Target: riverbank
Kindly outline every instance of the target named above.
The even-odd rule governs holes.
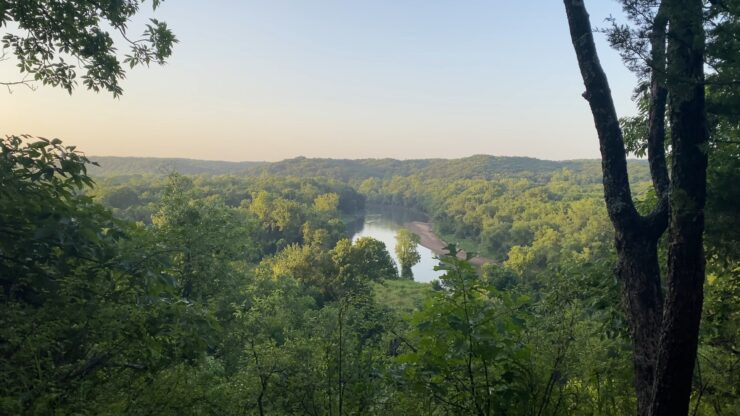
[[[404,224],[405,227],[420,237],[420,244],[429,249],[437,255],[442,255],[447,254],[445,247],[448,245],[438,237],[434,232],[431,223],[418,221],[412,221]],[[493,260],[478,256],[475,256],[469,261],[476,266],[481,266],[484,264],[493,263]],[[457,254],[459,258],[465,258],[467,254],[463,251],[461,251]]]

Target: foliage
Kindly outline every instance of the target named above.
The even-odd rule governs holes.
[[[3,55],[9,49],[17,60],[20,72],[29,74],[34,81],[41,81],[44,85],[59,86],[71,93],[76,84],[78,66],[84,70],[82,81],[84,86],[94,91],[107,90],[117,97],[123,93],[119,81],[125,77],[124,65],[132,67],[153,63],[164,64],[177,40],[165,22],[150,18],[141,37],[134,40],[129,39],[128,26],[141,7],[143,0],[130,0],[100,3],[96,1],[64,1],[46,0],[38,1],[16,0],[2,0],[0,4],[0,26],[16,25],[18,31],[14,33],[8,32],[2,38]],[[120,36],[130,49],[122,61],[119,57],[112,32]],[[155,10],[162,0],[152,0],[152,5]],[[78,65],[70,64],[69,60],[77,61]]]
[[[413,331],[408,335],[414,348],[399,358],[406,377],[413,387],[429,395],[448,413],[486,415],[506,413],[522,413],[529,398],[525,382],[527,378],[525,364],[531,354],[522,335],[525,320],[521,311],[528,298],[500,292],[480,279],[470,262],[457,258],[457,248],[453,245],[448,247],[450,254],[442,257],[438,269],[447,271],[441,278],[444,289],[431,297],[425,307],[412,318]]]
[[[442,280],[433,285],[401,280],[384,244],[371,238],[348,240],[342,219],[361,214],[366,198],[349,185],[325,178],[182,175],[102,178],[92,190],[84,156],[56,141],[9,138],[3,141],[0,211],[0,278],[3,284],[1,413],[64,413],[123,414],[403,414],[618,415],[632,413],[634,401],[628,339],[612,267],[611,235],[597,183],[587,175],[565,170],[540,179],[447,180],[410,176],[360,184],[371,202],[394,201],[426,210],[438,226],[446,226],[469,242],[498,241],[503,262],[476,268],[465,259],[441,256]],[[709,276],[695,403],[703,414],[727,414],[736,408],[735,370],[737,270],[731,221],[716,217],[717,226],[730,228],[723,233],[708,230]],[[730,173],[717,169],[718,182]],[[497,227],[505,231],[483,240]],[[729,212],[727,204],[712,209]]]
[[[418,245],[420,242],[420,237],[407,229],[403,228],[397,232],[395,237],[396,241],[395,252],[401,267],[401,277],[406,279],[413,280],[413,276],[412,267],[420,261],[421,257],[418,251]]]
[[[0,409],[4,414],[71,412],[85,412],[104,389],[94,389],[98,383],[132,368],[144,370],[159,364],[162,345],[176,337],[158,335],[175,329],[167,316],[188,322],[181,305],[171,302],[172,287],[167,276],[140,266],[147,262],[146,255],[132,251],[126,240],[132,231],[79,191],[82,187],[92,183],[85,173],[86,158],[71,147],[63,147],[59,140],[40,139],[33,141],[10,136],[0,142],[0,194],[0,276],[3,310],[1,318],[2,374]]]
[[[346,276],[346,279],[359,277],[367,281],[380,282],[386,279],[392,279],[396,278],[398,274],[395,265],[386,248],[384,243],[369,237],[362,237],[351,243],[346,239],[339,241],[333,251],[333,258],[339,269],[339,274]]]

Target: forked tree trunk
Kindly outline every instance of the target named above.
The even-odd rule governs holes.
[[[669,0],[661,3],[654,20],[651,35],[651,96],[649,118],[648,149],[651,175],[659,203],[649,216],[639,216],[632,202],[623,140],[607,79],[598,59],[588,15],[582,0],[564,0],[572,40],[586,89],[584,96],[589,102],[599,138],[607,209],[616,232],[616,246],[619,259],[617,270],[631,331],[635,372],[635,385],[639,415],[687,415],[693,367],[695,360],[701,311],[704,262],[702,247],[703,216],[706,182],[706,157],[702,148],[707,136],[703,89],[703,49],[701,0]],[[663,301],[656,243],[667,227],[669,211],[671,211],[667,300]],[[668,200],[669,184],[663,142],[665,135],[664,121],[667,94],[671,101],[672,141],[674,154],[672,166],[673,185]],[[665,54],[666,24],[670,24],[668,62]]]

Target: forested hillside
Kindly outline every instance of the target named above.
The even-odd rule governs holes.
[[[327,177],[348,181],[372,178],[386,178],[417,175],[429,178],[466,179],[489,179],[505,177],[512,175],[533,177],[544,176],[566,168],[592,175],[596,179],[599,174],[599,162],[595,160],[557,162],[524,157],[500,157],[485,155],[478,155],[459,159],[423,159],[419,160],[367,159],[354,160],[294,158],[257,167],[254,171],[271,175],[303,176],[307,175]],[[639,162],[634,162],[634,173],[637,178],[647,178],[646,164]]]
[[[305,176],[330,178],[347,182],[373,178],[381,179],[402,176],[420,175],[427,178],[468,179],[489,179],[516,176],[531,178],[542,178],[566,168],[580,174],[595,182],[600,182],[600,162],[596,160],[552,161],[521,157],[499,157],[484,155],[478,155],[459,159],[415,159],[407,160],[385,159],[324,159],[300,157],[276,162],[231,162],[184,159],[90,156],[91,160],[100,165],[91,168],[90,173],[92,177],[109,177],[135,175],[166,175],[172,172],[178,172],[184,174],[234,174],[248,176]],[[647,162],[634,160],[630,164],[632,179],[636,181],[649,180]]]
[[[177,158],[122,157],[99,156],[90,158],[98,165],[91,165],[89,171],[92,176],[112,176],[155,175],[167,175],[174,172],[178,172],[182,174],[214,174],[241,173],[260,165],[260,162],[236,162],[212,161]]]
[[[95,185],[85,174],[86,159],[58,142],[3,140],[3,235],[2,256],[4,281],[2,413],[181,414],[475,414],[552,415],[631,414],[635,406],[628,335],[613,274],[612,236],[597,178],[569,168],[490,179],[446,179],[408,168],[407,176],[340,180],[323,177],[267,175],[163,175],[98,177]],[[694,405],[707,414],[731,414],[737,407],[736,308],[725,301],[737,295],[736,235],[709,233],[709,275],[700,359],[701,377],[695,386]],[[391,248],[371,238],[349,241],[345,221],[362,216],[366,204],[403,205],[427,212],[445,239],[483,250],[497,261],[477,269],[463,259],[441,255],[439,268],[446,272],[440,281],[427,284],[405,280],[390,259]],[[652,202],[647,183],[636,183],[644,205]]]
[[[585,228],[594,228],[590,223],[601,221],[598,229],[606,231],[599,161],[579,161],[557,162],[525,158],[494,157],[481,155],[462,159],[440,160],[339,160],[302,158],[258,165],[233,175],[201,175],[196,182],[204,193],[219,193],[230,204],[237,205],[257,183],[271,183],[277,189],[300,178],[313,178],[322,183],[342,184],[346,192],[357,190],[368,203],[417,209],[431,216],[437,232],[449,241],[458,241],[467,249],[501,262],[506,260],[511,249],[518,246],[515,257],[530,258],[537,257],[537,262],[547,262],[548,253],[534,253],[540,239],[560,240],[559,235],[567,233],[573,239]],[[116,209],[128,218],[147,222],[151,211],[147,209],[163,186],[164,171],[151,175],[119,176],[116,170],[107,171],[104,160],[98,160],[102,167],[91,171],[98,176],[98,197],[105,204]],[[647,164],[641,161],[632,161],[631,175],[637,194],[647,198],[650,186]],[[602,239],[592,239],[592,235],[582,235],[577,250],[601,243]],[[342,206],[346,215],[355,208]],[[131,166],[136,166],[139,159],[130,159]]]

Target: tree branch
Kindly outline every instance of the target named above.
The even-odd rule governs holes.
[[[602,159],[603,183],[608,212],[611,220],[618,232],[622,232],[639,221],[639,216],[632,200],[628,176],[625,149],[622,134],[607,79],[599,60],[594,41],[591,24],[583,0],[564,0],[570,31],[571,38],[575,51],[586,90],[584,97],[589,102],[598,134]]]
[[[655,17],[650,37],[651,49],[651,81],[650,104],[648,118],[648,134],[647,143],[649,167],[654,189],[658,198],[658,204],[648,218],[649,225],[654,236],[659,236],[666,230],[668,223],[669,204],[668,197],[670,183],[666,161],[665,150],[665,117],[667,96],[666,79],[666,30],[668,22],[664,3],[662,2]]]
[[[8,82],[0,82],[0,85],[4,86],[8,89],[8,93],[12,93],[13,91],[11,87],[18,85],[20,85],[24,86],[28,88],[32,91],[33,91],[37,90],[33,83],[34,81],[32,80],[24,79],[20,81]]]

